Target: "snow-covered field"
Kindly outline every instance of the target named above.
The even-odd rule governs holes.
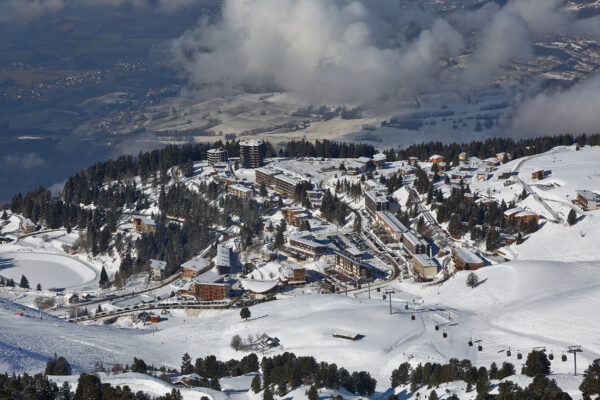
[[[199,141],[224,139],[224,134],[234,134],[243,140],[243,134],[255,130],[262,133],[253,133],[251,137],[264,139],[277,143],[305,139],[326,139],[350,142],[372,142],[375,146],[390,147],[400,147],[431,140],[441,140],[447,143],[477,140],[504,135],[506,130],[494,123],[487,129],[477,129],[477,125],[484,125],[480,115],[486,107],[506,103],[507,93],[502,89],[473,93],[468,100],[461,95],[454,93],[423,95],[417,99],[393,101],[389,99],[383,102],[361,107],[360,118],[350,119],[334,118],[327,120],[318,117],[316,112],[311,116],[294,114],[300,109],[305,109],[310,105],[290,93],[273,93],[243,94],[225,97],[217,97],[206,100],[174,98],[166,100],[150,109],[143,124],[135,123],[124,128],[125,133],[142,127],[148,131],[185,131],[210,126],[210,130],[219,135],[215,137],[199,136],[195,138]],[[381,127],[382,122],[396,116],[402,118],[419,120],[422,124],[419,129]],[[162,139],[162,143],[181,143],[181,139],[175,136]],[[485,113],[499,117],[506,110],[502,108]],[[302,124],[304,129],[282,127],[286,124],[297,125]],[[363,130],[364,125],[373,126],[367,131]],[[322,104],[312,106],[316,111]],[[334,109],[338,106],[329,104],[329,108]]]
[[[578,208],[578,222],[570,227],[565,222],[572,207],[571,201],[576,197],[575,190],[585,189],[593,191],[600,191],[600,177],[596,171],[600,171],[600,147],[582,147],[579,151],[572,147],[558,147],[549,152],[523,159],[514,160],[500,167],[493,178],[485,182],[471,182],[471,188],[484,194],[489,193],[496,199],[508,202],[516,199],[524,188],[518,183],[505,188],[497,176],[503,172],[513,171],[521,164],[518,175],[544,202],[562,218],[563,223],[557,223],[541,220],[541,229],[526,239],[523,244],[511,246],[502,250],[512,259],[529,260],[580,261],[591,261],[600,260],[600,250],[597,245],[600,240],[600,211],[581,212]],[[517,201],[517,205],[535,212],[550,220],[552,216],[544,206],[532,196],[528,196],[524,201]],[[531,173],[544,168],[548,176],[544,179],[539,181],[532,179]]]
[[[393,295],[393,315],[389,314],[388,303],[375,294],[371,300],[337,295],[312,295],[287,298],[254,306],[249,322],[241,320],[236,310],[198,317],[185,314],[172,316],[151,329],[122,329],[104,326],[80,326],[48,318],[40,321],[32,312],[32,318],[14,315],[20,308],[10,303],[0,302],[0,342],[3,350],[0,354],[0,368],[7,371],[42,370],[46,359],[56,352],[67,357],[80,369],[91,368],[97,360],[106,364],[130,362],[134,356],[141,357],[147,362],[177,367],[184,351],[195,357],[213,354],[222,359],[239,358],[244,354],[229,348],[232,335],[238,334],[243,337],[265,334],[280,339],[281,346],[276,351],[289,351],[301,355],[313,355],[318,359],[336,363],[350,370],[369,370],[379,382],[378,390],[385,390],[392,369],[404,361],[419,362],[434,361],[443,362],[452,357],[471,359],[477,366],[508,361],[518,365],[516,351],[526,353],[536,346],[544,346],[556,356],[551,368],[558,373],[569,373],[572,367],[571,361],[564,363],[559,360],[567,345],[582,344],[584,349],[578,360],[581,369],[600,355],[600,341],[596,334],[600,325],[600,311],[596,306],[600,293],[600,263],[531,262],[511,262],[478,271],[481,284],[473,290],[464,285],[466,273],[461,273],[440,287],[423,288],[415,285],[398,285],[395,289],[415,291],[420,297],[413,304],[410,293]],[[352,331],[364,336],[353,342],[331,337],[334,331]],[[481,352],[467,344],[470,338],[484,347]],[[507,357],[505,351],[510,348],[513,356]],[[440,331],[433,329],[438,323]]]

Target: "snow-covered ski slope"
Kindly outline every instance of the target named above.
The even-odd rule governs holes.
[[[600,355],[600,341],[596,334],[600,325],[600,311],[596,305],[600,296],[600,263],[570,263],[525,261],[489,267],[479,271],[481,284],[473,290],[464,285],[466,273],[461,273],[441,287],[433,287],[422,291],[422,301],[409,302],[409,310],[405,309],[405,301],[394,301],[392,316],[388,311],[388,303],[380,298],[370,300],[336,295],[317,295],[289,298],[252,307],[252,318],[247,322],[241,320],[237,311],[201,318],[174,316],[159,324],[157,331],[74,325],[49,318],[38,320],[34,311],[24,312],[32,317],[15,316],[19,308],[10,303],[0,302],[0,347],[0,368],[5,371],[42,369],[47,358],[56,353],[64,355],[80,369],[90,369],[97,360],[109,364],[130,362],[135,355],[151,363],[178,366],[183,353],[188,352],[194,357],[216,354],[219,358],[242,357],[228,346],[232,336],[238,333],[243,337],[265,333],[280,340],[281,346],[277,351],[290,351],[300,355],[313,355],[318,359],[336,363],[350,370],[369,370],[383,385],[387,384],[391,370],[404,361],[443,361],[453,357],[472,359],[474,363],[481,365],[509,360],[517,365],[516,354],[519,349],[525,353],[535,346],[545,346],[556,355],[553,370],[567,373],[572,366],[571,362],[562,363],[559,356],[568,344],[582,344],[585,350],[580,356],[580,365],[585,365]],[[333,338],[333,332],[354,332],[364,336],[355,342]],[[467,344],[470,338],[484,347],[481,352]],[[504,351],[512,348],[512,357],[507,357]]]
[[[495,199],[507,201],[517,200],[517,205],[535,212],[548,219],[553,219],[544,206],[532,196],[528,196],[524,201],[518,201],[517,196],[523,191],[523,186],[517,183],[507,187],[503,186],[505,181],[497,178],[503,172],[518,172],[518,177],[530,187],[545,204],[561,217],[562,223],[553,223],[544,219],[540,220],[542,228],[520,245],[513,245],[502,250],[512,259],[570,261],[589,261],[600,260],[600,247],[596,244],[600,243],[600,210],[584,212],[578,209],[578,223],[571,227],[565,223],[568,214],[573,206],[571,201],[576,198],[575,190],[585,189],[600,193],[600,147],[582,147],[578,152],[575,146],[557,147],[543,154],[514,160],[501,166],[489,181],[479,182],[472,180],[471,187],[474,192],[478,191],[483,195],[491,194]],[[543,169],[548,177],[539,181],[532,178],[532,172]]]

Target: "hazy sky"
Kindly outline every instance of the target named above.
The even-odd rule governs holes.
[[[203,96],[230,94],[245,90],[280,90],[294,93],[309,102],[317,104],[363,104],[395,97],[409,97],[432,91],[468,91],[491,83],[500,67],[510,62],[524,63],[533,58],[532,44],[538,40],[557,37],[566,33],[600,37],[600,16],[582,20],[563,10],[561,0],[510,0],[502,8],[492,1],[476,10],[455,12],[442,18],[429,14],[418,7],[408,9],[399,7],[400,2],[385,0],[223,0],[220,16],[211,20],[202,19],[179,38],[174,38],[169,48],[171,61],[188,77],[189,89]],[[50,17],[65,7],[117,7],[148,8],[167,13],[182,11],[200,0],[1,0],[0,5],[0,21],[27,21]],[[554,115],[566,109],[579,110],[600,106],[597,97],[598,79],[591,79],[566,90],[540,93],[536,82],[532,82],[528,95],[514,102],[518,107],[512,110],[516,127],[540,134],[548,131],[530,118],[539,116],[542,108],[562,106]],[[593,112],[576,119],[560,119],[550,127],[560,126],[573,132],[584,131],[600,123],[600,113]],[[468,53],[467,64],[455,72],[453,80],[440,81],[440,71],[447,61]]]

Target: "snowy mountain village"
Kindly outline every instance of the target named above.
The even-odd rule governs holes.
[[[425,143],[398,150],[375,149],[372,145],[325,141],[292,141],[277,149],[267,141],[255,139],[169,147],[96,164],[68,178],[60,194],[42,188],[14,197],[0,218],[0,367],[7,372],[45,372],[50,381],[83,393],[84,377],[151,395],[185,399],[370,398],[524,398],[541,389],[540,398],[587,398],[598,395],[600,344],[597,300],[600,295],[599,211],[600,203],[600,136],[560,136],[518,140],[498,139],[462,144]]]

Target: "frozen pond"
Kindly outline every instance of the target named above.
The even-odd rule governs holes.
[[[13,278],[18,286],[22,275],[26,276],[32,289],[39,283],[40,283],[44,289],[57,288],[70,288],[82,285],[91,282],[97,278],[97,272],[86,264],[74,258],[67,256],[55,254],[8,252],[10,253],[0,253],[0,275],[6,278]]]

